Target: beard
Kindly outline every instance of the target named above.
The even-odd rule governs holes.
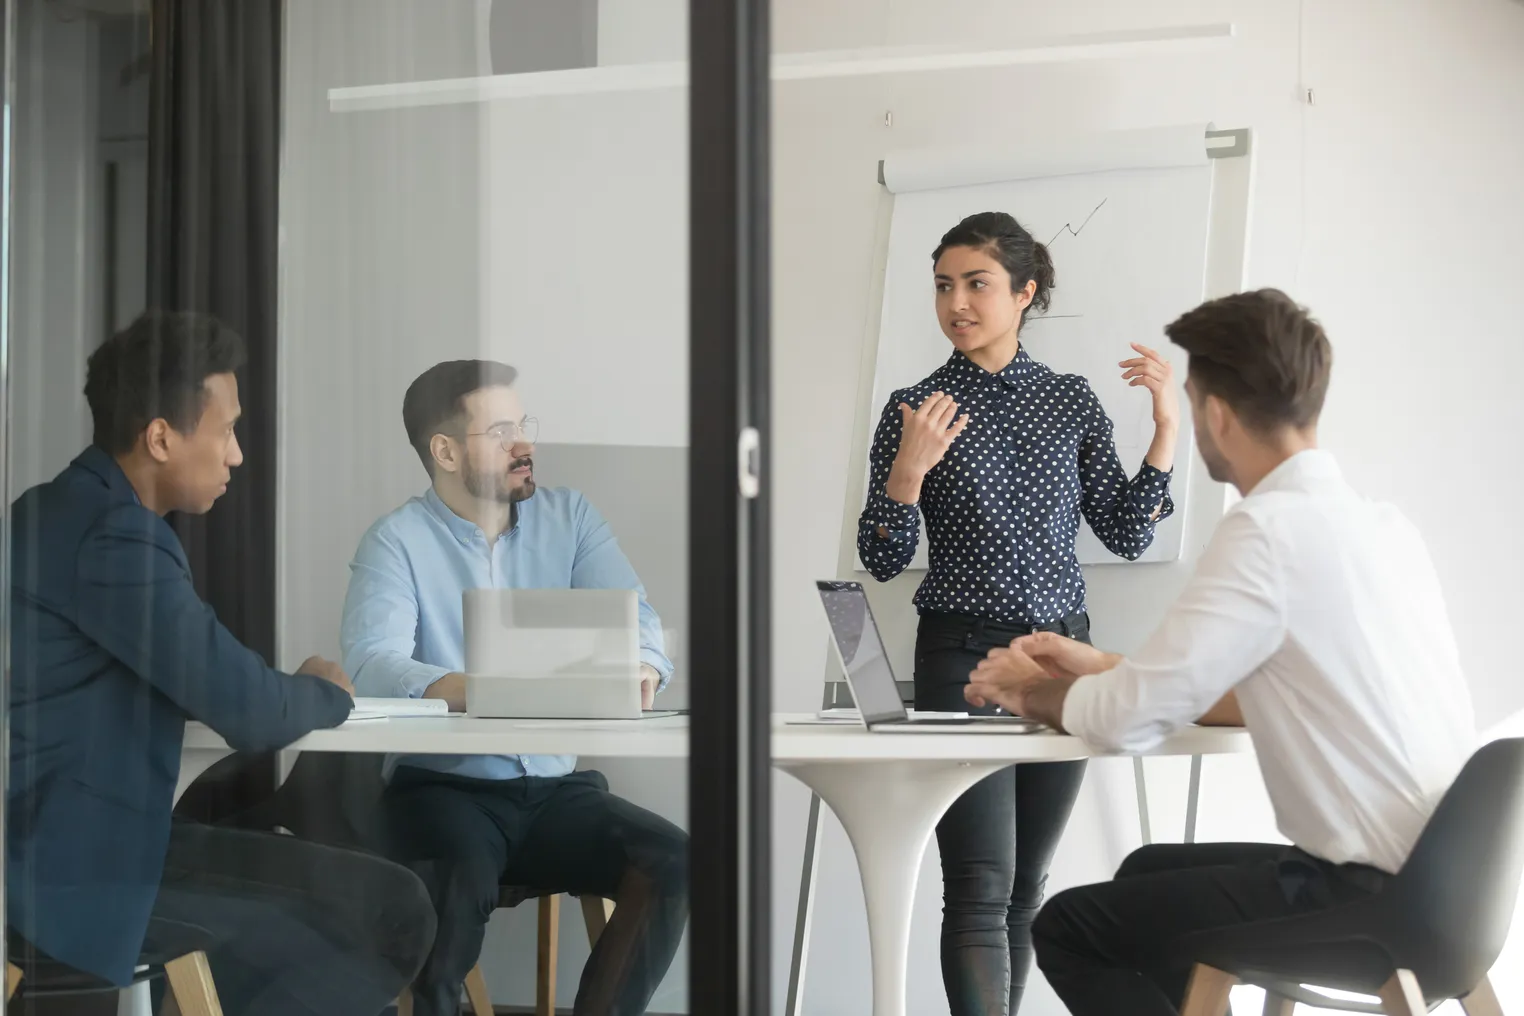
[[[468,493],[479,500],[491,500],[503,504],[511,504],[526,500],[535,493],[536,485],[532,473],[516,483],[511,471],[524,466],[533,467],[533,458],[527,456],[513,460],[502,474],[493,474],[478,468],[468,459],[462,480]]]

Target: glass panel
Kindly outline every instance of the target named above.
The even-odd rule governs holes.
[[[10,110],[16,143],[11,202],[9,502],[13,569],[8,946],[23,968],[23,993],[43,994],[64,967],[111,988],[166,962],[180,992],[203,951],[225,1012],[375,1013],[406,993],[416,1014],[455,1012],[464,992],[473,1005],[688,1012],[690,573],[690,422],[687,5],[613,0],[164,0],[153,4],[8,0],[16,29]],[[142,986],[128,1004],[145,1014],[159,1002]],[[719,479],[734,491],[733,450]]]

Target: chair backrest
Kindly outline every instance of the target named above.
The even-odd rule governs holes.
[[[1401,912],[1421,921],[1425,927],[1413,929],[1414,950],[1420,954],[1442,949],[1445,957],[1433,957],[1438,968],[1429,978],[1451,982],[1443,987],[1447,996],[1467,992],[1478,983],[1496,961],[1507,939],[1524,869],[1524,738],[1497,740],[1481,748],[1468,761],[1435,810],[1390,891],[1401,900]]]
[[[274,813],[278,822],[300,838],[332,846],[376,850],[382,834],[380,819],[380,800],[385,787],[382,771],[385,756],[369,753],[302,752],[288,777],[277,792]]]

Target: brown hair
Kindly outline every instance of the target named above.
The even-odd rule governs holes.
[[[1278,289],[1263,289],[1210,300],[1180,317],[1164,329],[1169,338],[1190,355],[1189,374],[1198,392],[1222,398],[1249,427],[1263,431],[1285,426],[1304,428],[1315,422],[1321,412],[1331,373],[1332,350],[1323,328],[1306,310]]]
[[[464,413],[466,397],[479,390],[490,387],[512,387],[517,377],[516,369],[500,362],[473,359],[442,362],[428,369],[409,386],[403,400],[402,415],[408,438],[430,476],[434,476],[434,462],[431,444],[433,436],[461,426],[460,420]]]

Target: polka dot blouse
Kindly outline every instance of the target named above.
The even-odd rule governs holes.
[[[1013,624],[1044,625],[1085,610],[1085,587],[1074,547],[1082,515],[1110,551],[1129,560],[1137,559],[1151,544],[1157,521],[1173,512],[1168,475],[1145,463],[1130,481],[1118,460],[1111,422],[1084,376],[1059,374],[1029,357],[1024,347],[1007,367],[993,375],[958,353],[918,385],[893,392],[879,423],[870,454],[870,491],[859,523],[858,550],[864,564],[877,580],[887,581],[911,564],[919,539],[917,514],[924,516],[929,540],[929,570],[914,598],[919,612],[962,613]],[[884,491],[902,432],[901,401],[916,409],[937,390],[949,394],[972,419],[939,464],[925,475],[919,506],[889,500]]]

